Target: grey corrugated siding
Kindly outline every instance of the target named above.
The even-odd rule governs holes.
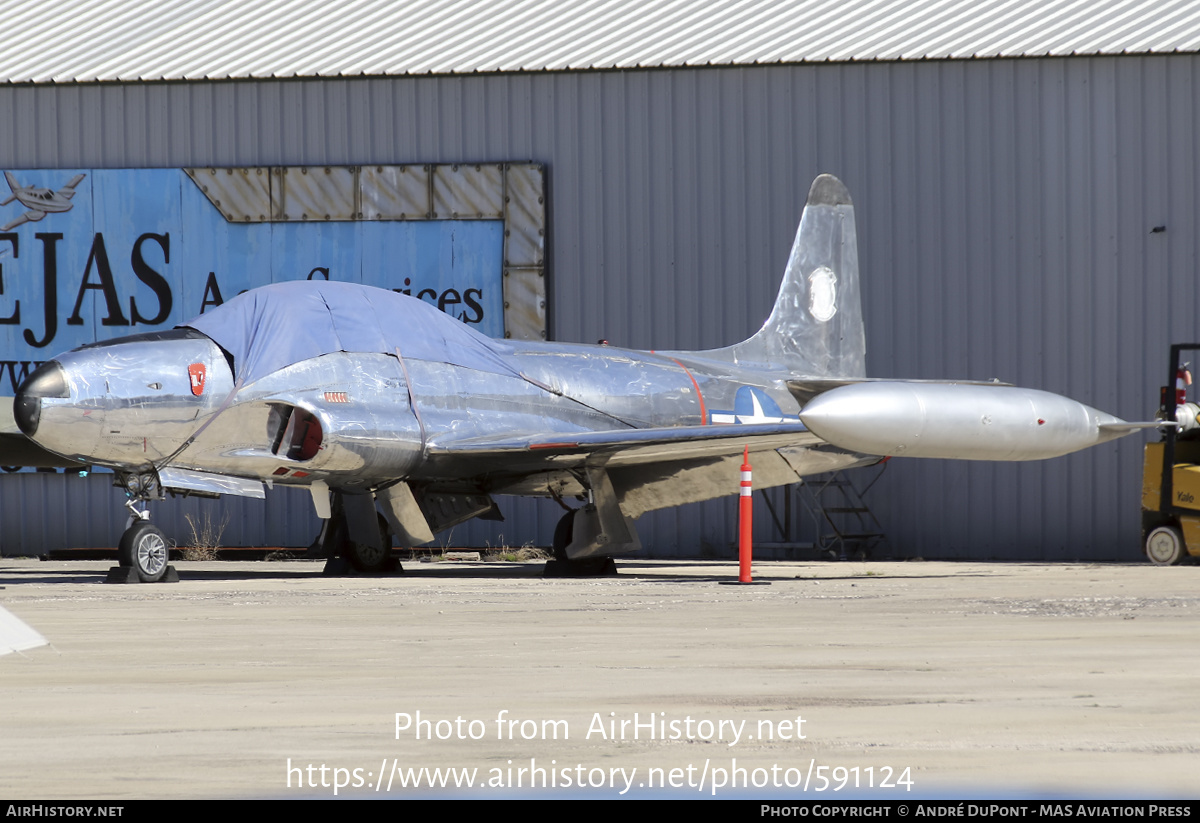
[[[78,477],[77,473],[40,473],[0,474],[0,555],[39,555],[61,548],[114,547],[130,515],[123,505],[124,494],[112,486],[113,476],[107,473]],[[320,528],[308,493],[302,489],[271,492],[266,501],[226,496],[218,500],[197,498],[175,499],[152,506],[153,521],[181,546],[196,545],[195,536],[210,526],[219,531],[222,546],[308,547]]]
[[[819,171],[844,178],[857,204],[870,374],[877,376],[991,378],[1063,393],[1129,419],[1144,419],[1154,411],[1169,341],[1200,337],[1197,331],[1197,55],[786,66],[455,77],[0,88],[0,168],[389,163],[529,159],[548,164],[551,324],[554,337],[657,349],[719,346],[748,336],[768,313],[809,183]],[[895,460],[870,496],[898,552],[929,557],[1137,558],[1141,434],[1068,458],[1024,466]],[[734,536],[733,507],[723,502],[648,515],[640,522],[644,540],[657,554],[698,554],[707,545],[724,551]],[[455,543],[549,543],[557,511],[553,504],[506,502],[507,524],[459,526]],[[37,524],[58,516],[60,487],[10,482],[2,533],[21,530],[25,547],[37,545]],[[80,500],[98,524],[120,509],[113,493]],[[119,530],[79,538],[112,544]],[[760,512],[761,539],[776,539]]]

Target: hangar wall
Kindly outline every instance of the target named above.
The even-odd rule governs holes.
[[[1059,392],[1129,419],[1146,419],[1156,405],[1169,342],[1196,338],[1197,284],[1197,55],[1173,55],[807,65],[442,77],[0,87],[0,168],[151,167],[450,162],[527,158],[547,165],[551,337],[645,348],[697,348],[724,345],[750,335],[769,311],[809,183],[821,171],[842,176],[856,201],[870,372],[872,376],[992,378]],[[1034,559],[1138,559],[1141,434],[1082,454],[1038,464],[1005,465],[895,460],[870,496],[896,553],[905,556]],[[658,556],[726,553],[735,535],[732,479],[730,500],[646,515],[639,523],[644,543]],[[36,525],[66,511],[119,511],[115,493],[95,494],[96,476],[81,484],[4,477],[3,542],[16,513]],[[454,544],[548,544],[559,509],[537,501],[501,501],[508,523],[461,526],[450,538]],[[308,530],[303,500],[285,505],[291,533]],[[778,540],[759,506],[762,539]],[[56,495],[82,495],[64,506]]]

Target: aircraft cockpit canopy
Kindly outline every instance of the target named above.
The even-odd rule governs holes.
[[[519,376],[504,357],[512,350],[507,344],[488,338],[419,299],[359,284],[330,281],[293,281],[269,285],[244,293],[180,326],[198,330],[215,342],[233,358],[234,378],[246,385],[287,366],[334,352],[381,353],[411,359],[443,362],[490,373]]]

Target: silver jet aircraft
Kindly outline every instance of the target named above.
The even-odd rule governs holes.
[[[253,290],[173,330],[85,346],[47,361],[19,388],[13,412],[24,435],[75,463],[113,468],[135,518],[120,541],[120,560],[145,581],[160,580],[167,567],[167,538],[149,522],[147,504],[171,492],[262,496],[264,485],[306,486],[325,525],[320,543],[362,571],[387,568],[393,535],[403,546],[427,543],[440,531],[474,517],[498,517],[494,495],[527,495],[579,501],[555,530],[554,554],[569,567],[585,567],[641,547],[632,520],[646,511],[719,497],[734,487],[744,446],[749,446],[759,488],[793,483],[806,475],[874,463],[887,455],[1016,461],[1058,456],[1119,437],[1138,427],[1058,395],[997,384],[877,381],[866,379],[854,216],[850,196],[840,181],[826,174],[813,182],[773,312],[757,335],[728,348],[695,352],[641,352],[605,346],[492,341],[418,299],[354,284],[310,281],[276,284]]]

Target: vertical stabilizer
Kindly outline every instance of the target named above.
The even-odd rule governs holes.
[[[761,330],[745,342],[707,354],[739,362],[785,369],[797,377],[865,377],[865,338],[861,310],[855,222],[851,198],[845,186],[834,176],[826,174],[816,178],[811,187],[773,311]]]
[[[11,172],[5,171],[4,175],[11,192],[4,200],[0,201],[0,205],[5,205],[16,199],[16,192],[20,187],[18,182]]]

